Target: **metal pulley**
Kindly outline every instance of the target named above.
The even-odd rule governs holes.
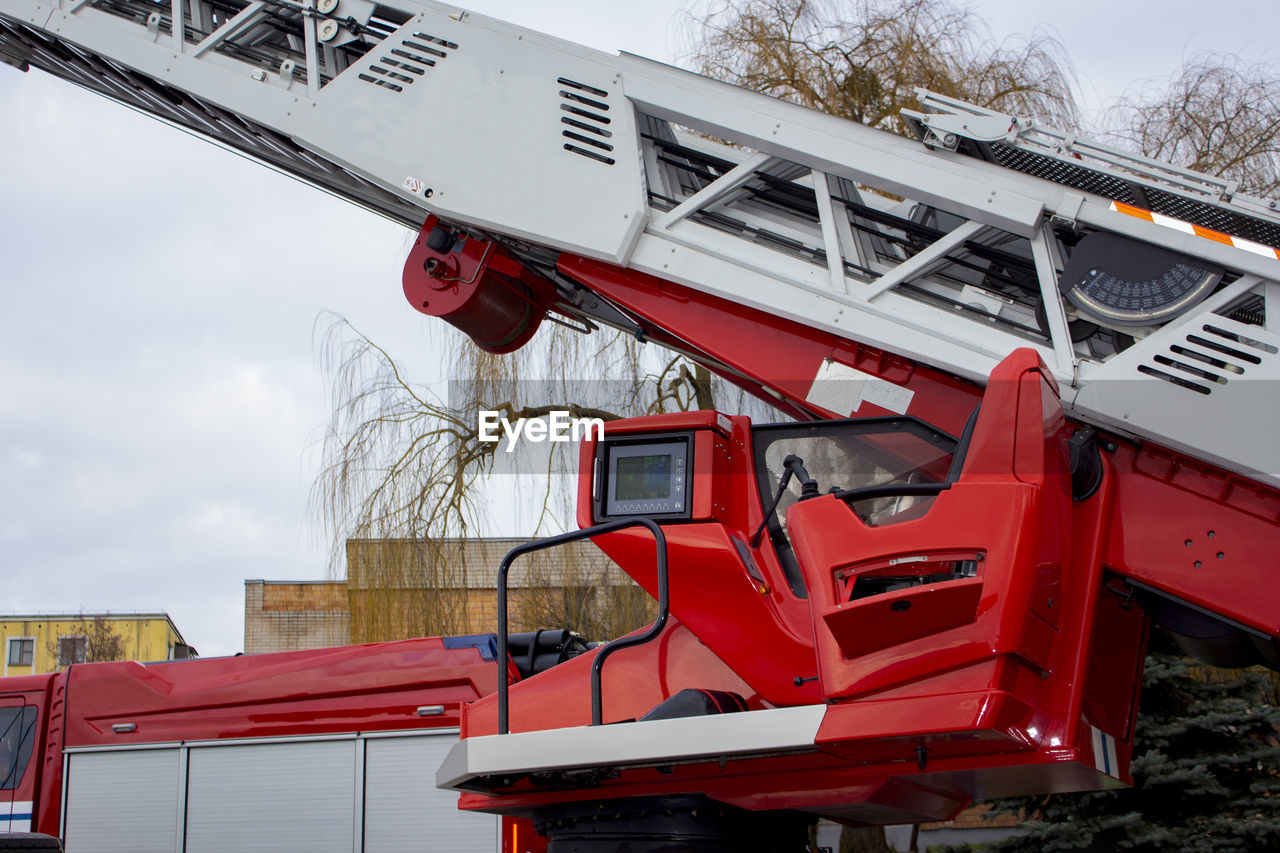
[[[1106,326],[1132,327],[1154,325],[1180,315],[1208,295],[1222,278],[1223,270],[1203,261],[1113,233],[1098,232],[1083,236],[1073,251],[1060,278],[1060,287],[1065,296],[1083,315]]]

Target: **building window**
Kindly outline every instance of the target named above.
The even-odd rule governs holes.
[[[8,656],[8,665],[13,666],[32,666],[34,656],[34,638],[13,638],[9,639]]]
[[[86,659],[87,637],[81,636],[61,636],[58,641],[58,666],[63,667],[75,663],[83,663]]]

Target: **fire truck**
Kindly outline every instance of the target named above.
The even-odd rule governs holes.
[[[682,353],[791,416],[780,425],[706,411],[622,420],[581,445],[576,531],[515,549],[499,568],[495,691],[462,708],[459,735],[435,777],[465,811],[528,818],[553,851],[799,849],[814,817],[871,825],[947,819],[975,800],[1022,794],[1116,789],[1127,785],[1147,634],[1157,624],[1190,654],[1218,666],[1279,665],[1280,447],[1266,427],[1279,415],[1280,219],[1276,202],[1245,195],[1233,182],[1148,159],[1036,123],[921,90],[908,140],[635,56],[604,54],[455,7],[421,0],[0,0],[0,57],[21,68],[36,67],[211,139],[418,231],[401,283],[412,308],[461,328],[480,348],[504,354],[525,345],[545,319],[588,333],[607,326]],[[524,553],[590,537],[659,602],[653,625],[518,683],[508,681],[505,575]]]
[[[460,812],[454,795],[435,788],[434,774],[458,736],[462,706],[494,691],[499,676],[496,635],[490,634],[400,641],[325,649],[153,663],[117,662],[74,664],[57,673],[4,678],[0,687],[0,849],[61,849],[84,851],[364,850],[487,853],[540,849],[528,821]],[[564,631],[515,635],[504,678],[516,682],[586,649],[586,643]]]

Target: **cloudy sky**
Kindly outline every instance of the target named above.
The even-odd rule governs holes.
[[[307,513],[307,492],[318,466],[316,443],[327,417],[327,392],[317,362],[314,330],[324,312],[337,312],[387,346],[419,381],[447,380],[449,355],[438,347],[439,329],[404,304],[399,275],[412,235],[373,216],[36,71],[24,75],[0,64],[0,580],[0,612],[165,610],[203,655],[234,653],[242,647],[244,579],[317,579],[325,575],[326,543]],[[976,0],[998,38],[1043,26],[1063,42],[1076,64],[1085,104],[1096,107],[1143,78],[1169,74],[1188,54],[1206,48],[1266,59],[1280,20],[1277,0],[1052,1]],[[624,50],[672,62],[679,47],[680,0],[540,2],[476,1],[469,8],[607,51]]]

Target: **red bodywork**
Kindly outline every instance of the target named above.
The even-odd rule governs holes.
[[[1072,500],[1067,441],[1080,427],[1064,417],[1055,382],[1034,351],[1020,350],[1001,363],[985,390],[926,366],[661,280],[592,260],[562,257],[559,269],[638,320],[651,338],[695,355],[727,378],[805,419],[839,417],[805,400],[822,361],[834,360],[913,391],[909,414],[958,435],[976,404],[982,403],[962,475],[918,517],[881,527],[869,527],[842,501],[829,495],[792,506],[787,523],[808,596],[793,592],[770,539],[740,556],[764,516],[748,420],[701,412],[610,422],[605,437],[693,431],[692,518],[664,524],[669,553],[670,621],[656,642],[619,651],[602,670],[604,722],[625,726],[684,688],[736,692],[754,709],[824,703],[824,716],[812,750],[742,759],[614,768],[585,787],[551,786],[518,778],[461,796],[462,807],[518,814],[575,801],[697,792],[748,809],[799,809],[853,822],[886,824],[949,818],[975,799],[1043,792],[1104,789],[1126,785],[1149,621],[1124,584],[1127,578],[1273,638],[1280,631],[1280,588],[1256,580],[1274,559],[1280,498],[1275,491],[1162,449],[1109,438],[1103,442],[1101,487],[1085,500]],[[527,732],[589,724],[588,657],[582,657],[511,689],[510,731]],[[857,578],[952,564],[959,559],[977,561],[975,576],[849,600]],[[632,529],[600,536],[596,543],[652,594],[656,594],[654,543],[647,531]],[[584,528],[598,522],[593,484],[597,447],[590,440],[582,445],[577,522]],[[492,696],[466,709],[464,738],[497,732]],[[868,403],[856,417],[891,414]]]
[[[7,678],[0,682],[0,702],[33,705],[38,709],[37,737],[32,757],[12,799],[35,802],[31,831],[59,835],[64,748],[254,738],[458,727],[463,706],[495,690],[498,673],[490,652],[491,636],[459,641],[432,638],[315,650],[158,663],[114,662],[73,665],[61,673]],[[511,851],[513,832],[525,840],[532,834],[528,824],[508,822],[503,828],[504,851]],[[443,705],[443,712],[421,717],[417,708]],[[135,728],[122,734],[112,730],[115,723]],[[514,680],[520,676],[512,665],[507,676]]]
[[[604,723],[634,720],[684,687],[739,692],[752,709],[827,703],[813,751],[732,762],[626,769],[591,790],[595,798],[701,791],[730,804],[753,809],[802,809],[865,823],[895,823],[947,818],[976,798],[1020,793],[1117,787],[1127,781],[1128,748],[1147,624],[1140,610],[1104,590],[1101,578],[1114,490],[1109,487],[1080,505],[1070,499],[1066,451],[1067,427],[1053,385],[1034,353],[1023,351],[1008,359],[988,387],[962,476],[921,517],[878,528],[866,527],[843,501],[828,495],[792,506],[787,519],[809,597],[793,594],[768,538],[750,553],[762,577],[755,579],[731,540],[746,543],[762,519],[747,420],[702,412],[630,420],[607,426],[606,436],[694,430],[693,518],[667,526],[671,623],[657,642],[618,653],[603,670]],[[514,732],[588,724],[587,657],[511,688],[510,721]],[[978,576],[850,601],[847,590],[855,575],[960,557],[980,558]],[[654,542],[644,531],[621,531],[597,538],[598,545],[654,594]],[[582,797],[581,790],[547,791],[519,782],[488,795],[464,794],[463,805],[512,813]],[[583,446],[578,522],[593,524],[592,475],[595,447]],[[467,708],[464,734],[469,737],[496,732],[492,697]],[[1094,752],[1095,728],[1115,740],[1118,765],[1107,768]],[[1128,661],[1125,679],[1089,677],[1095,669],[1114,675],[1117,660]]]

